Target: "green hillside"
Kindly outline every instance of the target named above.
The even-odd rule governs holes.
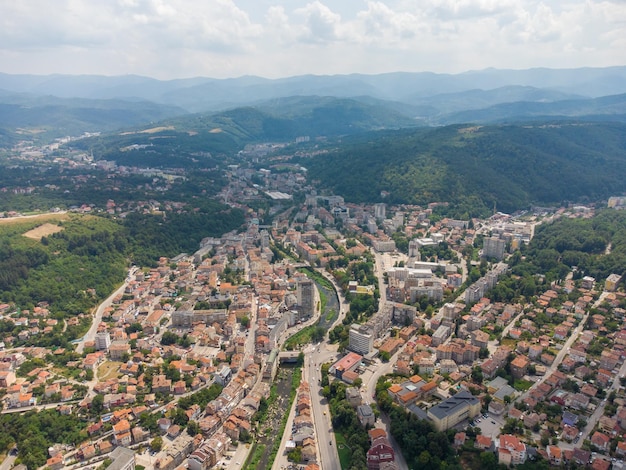
[[[499,210],[511,211],[535,204],[550,204],[565,201],[593,201],[626,191],[626,182],[622,176],[626,171],[626,125],[613,123],[559,123],[546,124],[474,127],[462,126],[374,133],[337,144],[333,152],[300,162],[309,169],[310,178],[322,181],[324,186],[352,201],[381,201],[381,191],[390,193],[385,200],[392,203],[424,204],[435,201],[451,202],[459,215],[486,213],[496,205]]]
[[[272,141],[292,142],[296,137],[306,135],[312,138],[341,136],[381,129],[394,129],[416,125],[415,121],[399,112],[379,104],[369,104],[347,99],[311,97],[293,97],[288,99],[267,102],[254,107],[238,108],[210,115],[198,114],[181,116],[139,128],[133,131],[87,139],[73,145],[92,151],[97,158],[117,161],[119,165],[176,166],[212,165],[224,161],[219,155],[232,155],[249,143]],[[134,145],[147,147],[130,151],[126,148]]]
[[[19,139],[29,138],[45,142],[68,135],[77,136],[87,132],[106,132],[121,128],[148,123],[183,114],[184,109],[142,101],[98,100],[76,99],[49,97],[39,97],[22,94],[6,94],[0,94],[0,146],[7,146]]]

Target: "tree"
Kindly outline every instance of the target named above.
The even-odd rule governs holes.
[[[151,450],[155,452],[159,452],[162,448],[163,444],[163,440],[161,436],[157,436],[151,441],[150,446]]]
[[[169,345],[176,344],[179,339],[178,335],[170,331],[167,331],[163,333],[161,340],[161,344],[164,345]]]
[[[250,318],[247,316],[243,316],[240,321],[241,324],[244,328],[248,328],[250,324]]]
[[[90,410],[93,415],[98,416],[101,414],[104,408],[104,396],[101,394],[96,394],[92,400]]]
[[[485,451],[480,454],[481,469],[486,470],[496,470],[498,467],[498,463],[494,453]]]
[[[189,420],[187,424],[187,431],[189,435],[194,436],[195,436],[201,432],[200,426],[197,422],[193,420]]]

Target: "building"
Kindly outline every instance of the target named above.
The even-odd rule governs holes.
[[[348,349],[354,352],[365,356],[372,352],[374,340],[374,331],[366,325],[353,324],[349,331],[349,342]]]
[[[614,292],[617,288],[617,286],[621,280],[621,276],[617,274],[613,273],[614,274],[609,275],[606,280],[605,283],[605,290],[610,292]]]
[[[343,373],[350,371],[354,371],[361,363],[363,356],[360,355],[353,352],[350,352],[330,367],[329,372],[339,378],[342,378]]]
[[[384,203],[378,203],[374,205],[374,215],[376,219],[380,220],[384,220],[386,217],[386,204]]]
[[[494,258],[498,260],[503,260],[506,244],[505,240],[502,240],[496,237],[486,237],[483,242],[483,251],[482,256],[488,258]]]
[[[437,329],[432,335],[432,346],[435,347],[445,342],[446,339],[450,336],[451,332],[450,328],[445,325],[440,325]]]
[[[96,350],[106,350],[110,347],[111,343],[111,339],[110,334],[108,330],[103,330],[105,331],[100,331],[96,333],[95,340],[95,346]]]
[[[357,406],[357,416],[362,426],[366,427],[369,425],[374,427],[375,421],[375,416],[373,411],[371,407],[367,404]]]
[[[507,434],[502,434],[499,438],[498,454],[499,462],[500,464],[509,465],[515,465],[525,463],[527,456],[525,444],[522,442],[515,436]]]
[[[226,321],[228,315],[226,309],[193,310],[187,309],[181,309],[172,313],[172,325],[175,327],[179,327],[188,328],[192,327],[194,323],[209,325],[216,322],[221,323]]]
[[[384,467],[385,462],[395,462],[395,453],[386,436],[384,437],[380,436],[373,441],[370,448],[367,453],[367,470],[378,470]]]
[[[437,431],[444,431],[454,426],[464,420],[472,418],[480,413],[481,406],[480,401],[469,392],[464,390],[428,409],[427,416],[432,422]]]
[[[312,316],[315,312],[315,287],[313,281],[307,278],[299,280],[297,284],[297,299],[298,305],[305,316]]]
[[[111,453],[109,457],[112,461],[106,469],[113,470],[135,470],[135,453],[133,450],[123,447],[117,447]]]
[[[528,373],[528,368],[530,363],[528,359],[524,356],[519,355],[510,364],[511,375],[512,374],[514,378],[519,379]]]

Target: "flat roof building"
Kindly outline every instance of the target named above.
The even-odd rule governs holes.
[[[372,329],[365,325],[353,324],[349,331],[349,342],[348,349],[358,354],[366,355],[373,351],[374,335]]]
[[[444,431],[456,425],[465,419],[472,418],[479,414],[481,406],[480,401],[469,392],[464,390],[434,406],[428,410],[427,414],[433,423],[437,431]]]

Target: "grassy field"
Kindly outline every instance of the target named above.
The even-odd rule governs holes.
[[[59,232],[63,230],[63,228],[57,225],[53,224],[47,222],[23,234],[25,237],[34,239],[39,240],[52,234]]]
[[[340,463],[342,470],[350,467],[352,452],[347,446],[345,439],[343,435],[339,433],[335,433],[335,437]]]
[[[98,367],[98,372],[97,376],[100,381],[105,381],[114,377],[118,377],[120,368],[123,363],[111,361],[106,361]]]
[[[311,342],[311,337],[312,333],[315,328],[315,325],[311,325],[302,329],[290,337],[288,339],[285,343],[285,349],[292,350],[300,345],[307,344]]]
[[[533,383],[533,382],[526,380],[516,380],[514,383],[514,388],[518,391],[526,391],[532,387]]]

